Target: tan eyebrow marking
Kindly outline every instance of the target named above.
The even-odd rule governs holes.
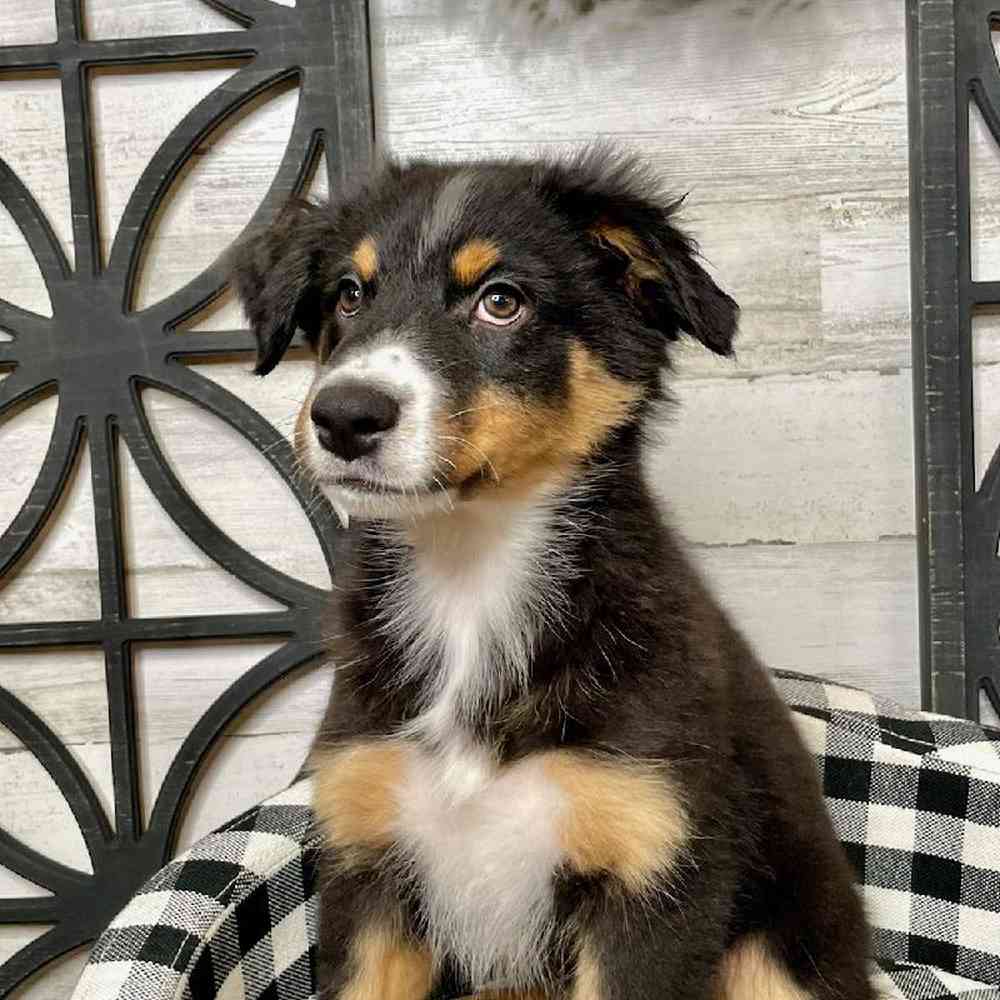
[[[366,236],[358,244],[352,254],[352,261],[359,276],[364,281],[371,281],[377,273],[379,261],[377,244],[372,236]]]
[[[470,285],[476,282],[488,270],[500,260],[500,251],[496,244],[488,240],[475,238],[468,241],[453,254],[451,265],[453,274],[456,280],[464,285]]]

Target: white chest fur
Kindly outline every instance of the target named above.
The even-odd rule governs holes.
[[[536,756],[499,772],[482,750],[454,744],[441,752],[412,754],[399,793],[397,845],[416,882],[434,949],[454,956],[477,988],[494,981],[508,985],[530,983],[535,977],[552,921],[552,877],[562,858],[558,823],[567,806],[561,789],[547,777],[542,760]]]
[[[485,751],[469,742],[463,721],[475,717],[527,682],[531,656],[539,631],[554,624],[564,612],[559,583],[567,569],[565,526],[554,512],[551,496],[541,494],[517,501],[478,502],[438,520],[428,518],[405,529],[403,567],[382,611],[382,628],[403,654],[406,676],[424,680],[424,701],[419,715],[403,734],[424,748],[409,756],[405,779],[400,783],[396,846],[415,881],[434,948],[458,961],[473,984],[528,984],[534,981],[552,920],[552,877],[561,860],[558,821],[565,808],[563,792],[547,776],[541,759],[529,759],[500,771]]]
[[[382,606],[382,628],[403,654],[407,676],[427,678],[423,712],[411,731],[446,743],[452,734],[456,718],[473,716],[526,681],[533,647],[540,629],[552,626],[563,613],[559,581],[567,569],[563,526],[554,514],[550,497],[538,496],[529,501],[479,503],[436,520],[430,518],[408,529],[401,571]]]

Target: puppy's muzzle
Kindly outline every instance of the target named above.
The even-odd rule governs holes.
[[[323,447],[347,463],[375,452],[384,437],[396,427],[400,412],[399,402],[383,390],[361,382],[351,381],[324,388],[315,396],[310,413],[318,441]]]

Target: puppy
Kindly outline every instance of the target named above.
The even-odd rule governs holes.
[[[645,486],[639,463],[644,430],[662,401],[668,347],[683,333],[723,356],[731,353],[738,308],[707,274],[647,172],[635,161],[596,149],[569,161],[387,165],[361,191],[333,207],[298,204],[236,251],[235,283],[259,343],[258,374],[272,370],[300,327],[315,353],[315,376],[296,428],[300,463],[351,524],[334,591],[336,685],[313,754],[316,817],[324,832],[319,933],[319,995],[330,1000],[408,1000],[461,993],[573,1000],[805,1000],[869,1000],[866,927],[850,872],[824,808],[813,764],[755,655],[703,588]]]

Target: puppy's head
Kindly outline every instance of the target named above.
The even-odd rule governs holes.
[[[278,363],[299,327],[315,352],[316,374],[299,419],[295,445],[304,464],[340,508],[363,517],[389,517],[561,482],[635,428],[658,393],[666,343],[687,332],[717,354],[730,354],[738,308],[698,264],[693,244],[671,221],[676,204],[658,198],[649,174],[633,160],[593,151],[570,162],[495,162],[447,165],[431,163],[385,167],[360,195],[336,206],[291,205],[270,229],[243,242],[234,258],[234,279],[259,344],[257,372],[264,375]]]

